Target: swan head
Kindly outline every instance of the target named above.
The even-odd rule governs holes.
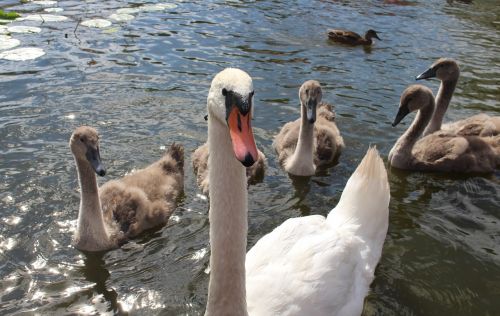
[[[76,159],[87,160],[92,167],[96,174],[100,176],[104,176],[106,174],[106,170],[103,164],[102,165],[99,149],[99,137],[98,133],[94,128],[86,126],[81,126],[76,129],[71,136],[69,145],[72,152]]]
[[[253,112],[253,100],[254,92],[252,79],[247,73],[239,69],[233,68],[227,68],[217,74],[212,81],[208,96],[207,105],[209,118],[218,122],[228,127],[234,153],[236,158],[246,167],[253,165],[258,158],[258,154],[251,125],[251,120]]]
[[[369,29],[365,34],[365,38],[368,39],[375,38],[379,40],[381,40],[378,36],[377,32],[375,30],[371,29]]]
[[[316,111],[317,105],[321,103],[322,99],[322,90],[319,82],[314,80],[308,80],[302,84],[299,90],[299,98],[302,106],[305,110],[308,122],[312,124],[316,121]]]
[[[410,113],[419,110],[424,107],[434,102],[434,97],[430,89],[422,85],[412,85],[406,88],[401,96],[398,112],[392,124],[393,127],[400,123],[402,119]]]
[[[456,61],[450,58],[439,58],[436,62],[432,64],[430,68],[416,77],[416,80],[426,79],[433,78],[437,78],[443,81],[448,81],[457,80],[460,73],[459,67]]]

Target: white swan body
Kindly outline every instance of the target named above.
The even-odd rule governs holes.
[[[253,88],[251,78],[243,71],[236,69],[225,69],[213,79],[207,102],[209,113],[209,137],[210,217],[211,271],[206,315],[356,315],[362,311],[363,301],[373,277],[373,273],[380,256],[388,225],[389,186],[384,165],[375,149],[370,149],[361,163],[349,180],[339,202],[326,219],[319,215],[288,220],[262,239],[245,256],[247,231],[247,195],[245,169],[240,162],[246,165],[257,157],[257,151],[254,144],[244,132],[240,139],[247,139],[241,144],[234,134],[235,127],[227,117],[240,109],[237,104],[251,103]],[[228,104],[224,92],[235,91],[240,99]],[[243,126],[242,131],[249,130],[251,136],[251,129]]]
[[[451,135],[468,136],[479,136],[483,137],[490,136],[494,136],[500,134],[500,116],[492,116],[482,113],[457,121],[443,124],[443,119],[452,98],[460,73],[459,66],[455,60],[448,58],[441,58],[432,64],[430,68],[415,78],[418,80],[432,78],[438,78],[441,82],[438,92],[435,99],[436,106],[430,121],[423,134],[425,136],[441,130]]]
[[[388,208],[390,196],[386,170],[376,150],[371,148],[347,183],[338,204],[329,214],[327,218],[317,215],[289,219],[274,230],[260,239],[246,256],[248,312],[252,315],[360,315],[363,308],[363,302],[373,278],[376,266],[380,258],[388,226]]]

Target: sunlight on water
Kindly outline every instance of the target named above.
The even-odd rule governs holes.
[[[207,248],[203,248],[205,249],[201,249],[193,253],[194,254],[190,257],[194,260],[202,260],[200,259],[204,258],[208,251]]]
[[[22,218],[14,215],[12,215],[5,218],[3,218],[3,220],[7,225],[14,226],[18,225],[21,222]]]

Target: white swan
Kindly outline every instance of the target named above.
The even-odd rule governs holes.
[[[359,315],[381,253],[388,226],[389,187],[386,170],[376,150],[371,148],[347,183],[338,205],[330,213],[327,218],[319,215],[290,219],[262,238],[257,243],[246,255],[247,235],[247,196],[245,168],[256,160],[257,154],[249,118],[252,105],[253,87],[251,78],[242,70],[229,68],[216,75],[212,82],[207,101],[209,116],[208,126],[210,194],[210,223],[211,267],[207,307],[205,315]]]
[[[174,143],[160,160],[143,169],[139,170],[120,179],[107,182],[98,190],[95,173],[103,177],[106,172],[101,162],[99,150],[99,136],[96,130],[90,127],[83,126],[76,129],[73,133],[70,140],[70,148],[74,157],[77,168],[81,194],[77,228],[74,238],[75,247],[81,250],[90,251],[100,251],[119,247],[126,239],[134,237],[145,230],[166,223],[175,207],[175,200],[183,190],[183,176],[184,150],[182,146]]]
[[[288,173],[300,176],[311,176],[315,174],[317,167],[331,166],[338,158],[345,145],[335,122],[335,114],[331,105],[322,102],[322,90],[318,81],[310,80],[303,83],[299,90],[299,97],[301,105],[301,117],[294,121],[286,123],[275,138],[273,145],[278,155],[279,162]]]
[[[460,73],[459,66],[455,60],[448,58],[441,58],[432,64],[430,68],[415,78],[418,80],[432,78],[437,78],[442,81],[435,99],[436,107],[430,122],[423,134],[425,136],[439,130],[445,131],[455,135],[466,136],[492,136],[500,134],[500,116],[491,116],[481,113],[462,120],[448,123],[442,125],[443,119],[448,107],[455,89]]]
[[[461,172],[493,172],[500,164],[500,135],[487,137],[454,135],[444,131],[437,131],[420,139],[420,137],[431,118],[434,111],[435,102],[431,89],[421,85],[412,85],[405,89],[401,96],[399,110],[393,123],[394,127],[407,115],[412,112],[419,111],[413,122],[407,130],[397,141],[389,154],[389,161],[392,166],[402,169],[428,171]]]

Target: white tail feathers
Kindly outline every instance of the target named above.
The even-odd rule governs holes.
[[[390,194],[387,173],[384,164],[375,147],[370,147],[359,165],[348,181],[337,206],[332,210],[328,216],[329,221],[337,225],[341,225],[347,222],[360,225],[360,230],[372,231],[378,231],[382,225],[387,227],[388,219],[388,207],[390,199]]]
[[[356,169],[351,178],[355,176],[365,178],[365,181],[379,181],[388,188],[389,184],[388,185],[387,173],[382,159],[381,158],[375,146],[369,148],[367,152],[361,162]]]

